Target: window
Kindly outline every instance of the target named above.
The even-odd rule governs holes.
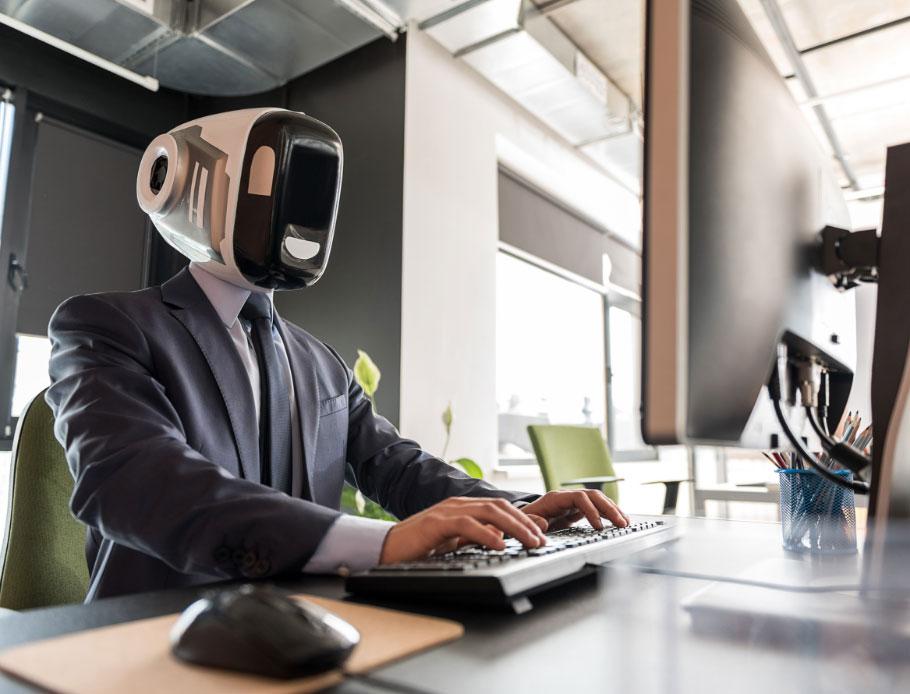
[[[15,108],[10,100],[11,96],[7,89],[0,97],[0,249],[3,249],[4,234],[3,223],[6,209],[7,187],[12,147]],[[0,405],[0,466],[4,471],[8,469],[8,451],[11,443],[12,429],[7,423],[4,408]],[[5,390],[2,377],[8,358],[12,356],[8,351],[11,345],[3,346],[2,333],[0,333],[0,398],[4,398]],[[5,287],[8,283],[4,273],[2,280],[4,286],[0,290],[0,302],[6,303]],[[2,330],[3,315],[9,311],[4,311],[2,303],[0,303],[0,330]],[[0,495],[4,487],[0,484]],[[4,253],[0,257],[5,257]]]
[[[657,456],[655,451],[644,443],[641,436],[641,303],[635,299],[611,293],[609,297],[608,322],[610,376],[609,381],[609,416],[608,439],[611,451],[615,460],[655,460]]]
[[[533,463],[534,457],[526,431],[528,423],[587,424],[603,428],[606,418],[606,378],[604,301],[601,293],[501,251],[497,258],[497,395],[499,419],[499,450],[501,463]]]
[[[17,354],[12,405],[12,417],[19,417],[33,397],[50,385],[48,370],[48,364],[50,357],[50,340],[44,336],[17,334]]]
[[[9,101],[0,100],[0,241],[2,241],[2,224],[4,213],[7,182],[12,143],[14,107]]]

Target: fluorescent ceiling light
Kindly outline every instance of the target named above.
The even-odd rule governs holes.
[[[139,85],[151,91],[159,91],[159,81],[153,77],[141,75],[58,38],[0,12],[0,23],[52,46],[67,53]]]

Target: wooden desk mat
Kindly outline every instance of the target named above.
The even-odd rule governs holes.
[[[71,694],[142,694],[155,692],[204,694],[249,692],[255,694],[277,694],[314,692],[341,682],[346,673],[359,674],[460,637],[464,628],[456,622],[306,595],[294,597],[310,600],[353,624],[360,632],[362,639],[343,669],[297,680],[277,680],[194,666],[181,662],[170,654],[169,631],[179,615],[171,615],[93,629],[12,648],[0,654],[0,669],[12,676],[50,691]]]

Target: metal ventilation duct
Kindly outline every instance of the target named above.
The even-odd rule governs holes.
[[[0,0],[2,13],[139,74],[156,77],[164,87],[204,95],[245,95],[269,90],[334,59],[402,26],[401,20],[372,0]]]
[[[625,186],[637,192],[640,187],[642,138],[637,123],[638,117],[628,96],[577,48],[575,44],[534,4],[527,0],[476,0],[464,3],[423,22],[420,27],[457,57],[463,60],[526,109],[563,136],[567,141],[597,162]]]

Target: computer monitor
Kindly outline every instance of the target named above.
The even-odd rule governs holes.
[[[811,269],[820,230],[828,226],[850,229],[848,212],[829,157],[821,151],[800,108],[735,0],[651,0],[647,7],[643,288],[643,436],[651,444],[715,444],[771,449],[785,444],[765,387],[781,346],[816,360],[831,372],[829,422],[837,422],[846,403],[856,357],[854,296],[836,289],[827,277]],[[802,408],[793,407],[793,426],[813,444],[810,428],[804,424]]]
[[[881,236],[875,229],[853,232],[830,158],[821,152],[804,116],[735,0],[649,0],[647,10],[643,288],[643,436],[649,444],[702,443],[769,448],[793,444],[820,473],[834,479],[810,454],[822,439],[833,458],[836,450],[866,479],[847,483],[870,496],[864,582],[878,591],[910,561],[910,210],[910,143],[888,148]],[[850,390],[855,357],[855,307],[849,287],[859,280],[878,282],[871,392],[874,444],[871,462],[857,451],[838,449],[818,420],[821,407],[807,406],[792,379],[809,365],[831,373],[827,423],[832,429],[841,416]]]

